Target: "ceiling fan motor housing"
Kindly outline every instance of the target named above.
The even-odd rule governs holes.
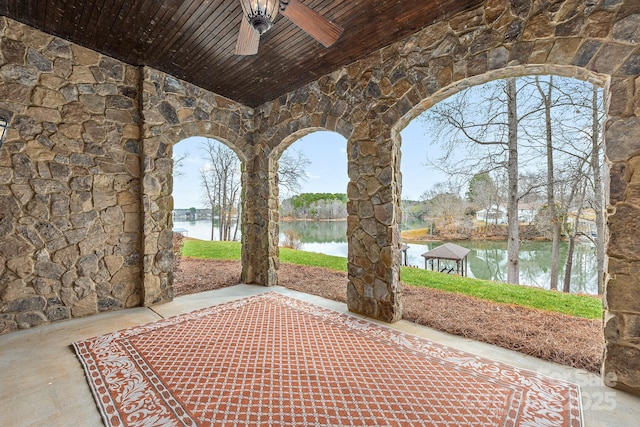
[[[257,15],[251,18],[250,17],[250,22],[253,28],[259,32],[261,34],[265,33],[272,26],[272,22],[270,22],[265,16],[259,15]]]
[[[282,2],[279,0],[240,0],[241,5],[245,15],[252,27],[261,34],[267,31],[272,25],[280,8],[285,7],[289,0]],[[285,3],[284,7],[281,3]]]

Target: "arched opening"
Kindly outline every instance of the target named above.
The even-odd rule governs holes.
[[[198,137],[185,138],[173,146],[173,199],[172,224],[174,240],[174,294],[177,296],[209,290],[221,285],[228,285],[231,277],[239,277],[240,266],[237,261],[233,265],[207,262],[220,257],[217,252],[226,251],[231,258],[240,259],[242,199],[242,175],[243,163],[237,153],[218,138]],[[182,257],[182,253],[188,256],[195,255],[203,258],[199,261]],[[214,240],[227,245],[215,247],[207,244]],[[214,275],[224,280],[212,280],[212,269],[216,270]]]
[[[550,288],[552,273],[558,279],[554,288],[577,294],[598,294],[598,278],[604,270],[604,262],[597,268],[597,254],[604,260],[604,231],[592,233],[597,227],[595,216],[600,215],[599,227],[604,227],[604,214],[602,126],[603,119],[602,90],[588,82],[554,76],[524,76],[523,69],[513,70],[516,90],[520,100],[514,122],[520,138],[516,140],[520,170],[516,173],[518,214],[518,282],[524,286]],[[506,206],[500,201],[508,199],[507,171],[503,165],[508,163],[509,151],[508,106],[505,99],[500,108],[494,104],[507,94],[505,81],[492,81],[485,76],[472,82],[464,82],[456,87],[462,89],[483,80],[490,83],[463,90],[444,100],[438,95],[422,104],[426,107],[408,114],[418,117],[402,129],[403,188],[410,197],[403,197],[403,243],[409,243],[407,264],[425,270],[426,260],[420,255],[446,242],[452,242],[469,250],[469,276],[507,283],[509,229],[507,225]],[[459,333],[510,348],[526,347],[522,351],[543,358],[561,344],[556,339],[544,349],[544,329],[537,332],[527,324],[537,322],[525,314],[495,323],[497,317],[483,312],[485,307],[476,307],[478,315],[468,318],[466,312],[457,295],[450,303],[421,308],[421,313],[435,313],[431,316],[417,313],[412,297],[424,299],[418,292],[404,290],[405,318],[455,333]],[[569,359],[555,361],[596,371],[600,369],[602,336],[599,319],[602,315],[600,298],[592,297],[590,313],[568,313],[575,317],[584,317],[584,335],[573,336],[577,350]],[[467,282],[445,276],[458,273],[452,261],[442,261],[442,271],[422,280],[429,287],[466,292],[464,286],[491,288],[489,284]],[[499,295],[497,299],[476,293],[474,288],[469,294],[489,301],[517,303]],[[402,281],[419,281],[420,274],[405,270]],[[416,157],[422,158],[421,176],[406,166],[416,167]],[[421,194],[412,181],[433,186]],[[558,228],[555,243],[551,227],[555,221]],[[558,305],[582,304],[568,299]],[[555,209],[555,217],[550,217],[549,200]],[[522,335],[528,334],[531,341],[523,344]],[[419,201],[410,199],[420,193]],[[546,172],[549,164],[553,173]]]
[[[545,246],[527,245],[528,243],[552,240],[547,193],[553,189],[561,238],[585,243],[575,247],[581,255],[588,243],[595,248],[598,243],[604,248],[603,239],[597,240],[596,213],[603,218],[603,199],[602,178],[603,156],[601,133],[603,116],[601,91],[589,83],[565,78],[543,76],[517,79],[519,105],[519,162],[518,215],[523,255],[519,284],[549,288],[549,271],[540,265],[524,263],[537,260],[536,252],[545,253]],[[403,193],[413,203],[403,210],[403,231],[423,226],[423,234],[415,233],[414,240],[434,241],[467,240],[482,242],[506,240],[507,232],[506,200],[507,194],[504,146],[500,141],[501,123],[490,123],[472,111],[496,111],[501,105],[488,106],[488,95],[505,107],[507,103],[495,98],[496,90],[501,91],[505,80],[489,85],[474,86],[442,102],[422,115],[403,130]],[[567,292],[598,294],[595,263],[589,263],[593,271],[587,278],[577,275],[567,283]],[[551,88],[549,154],[546,150],[544,107],[537,96],[536,79],[541,87]],[[472,263],[471,277],[500,281],[506,273],[484,268],[479,263]],[[412,265],[421,266],[420,254],[413,250],[409,257]],[[547,162],[552,162],[552,175],[547,174]],[[563,245],[561,256],[566,259],[567,245]],[[506,265],[506,246],[501,257]],[[475,135],[477,128],[487,135]],[[500,251],[500,244],[491,248]],[[414,225],[409,222],[423,218]],[[594,184],[594,166],[597,172]],[[431,204],[431,215],[427,206]]]
[[[174,173],[173,191],[174,207],[173,211],[174,231],[186,233],[186,236],[203,240],[240,241],[241,193],[241,175],[242,163],[237,154],[224,143],[212,138],[198,137],[189,137],[176,144],[173,149]]]
[[[336,256],[346,257],[347,180],[346,139],[337,133],[326,131],[315,131],[292,141],[278,159],[279,203],[280,225],[279,246]]]

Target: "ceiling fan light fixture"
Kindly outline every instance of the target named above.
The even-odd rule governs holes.
[[[261,35],[267,31],[273,24],[279,12],[296,26],[326,47],[331,47],[341,36],[344,30],[343,28],[314,10],[305,5],[299,0],[239,0],[243,11],[234,54],[243,56],[256,55],[258,51]]]
[[[244,15],[253,28],[261,34],[267,31],[272,25],[280,8],[280,0],[240,0]]]

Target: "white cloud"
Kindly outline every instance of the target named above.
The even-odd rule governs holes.
[[[311,172],[306,171],[305,170],[305,175],[308,179],[317,180],[321,179],[323,177],[316,175],[309,173]]]

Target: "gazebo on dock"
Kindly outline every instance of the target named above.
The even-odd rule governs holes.
[[[454,273],[454,268],[448,268],[446,265],[441,268],[440,260],[456,261],[455,274],[466,276],[468,269],[468,262],[467,257],[470,251],[470,250],[452,243],[447,243],[440,246],[422,254],[421,256],[425,258],[425,269],[429,269],[436,271],[450,273]],[[430,263],[431,268],[428,267]]]

